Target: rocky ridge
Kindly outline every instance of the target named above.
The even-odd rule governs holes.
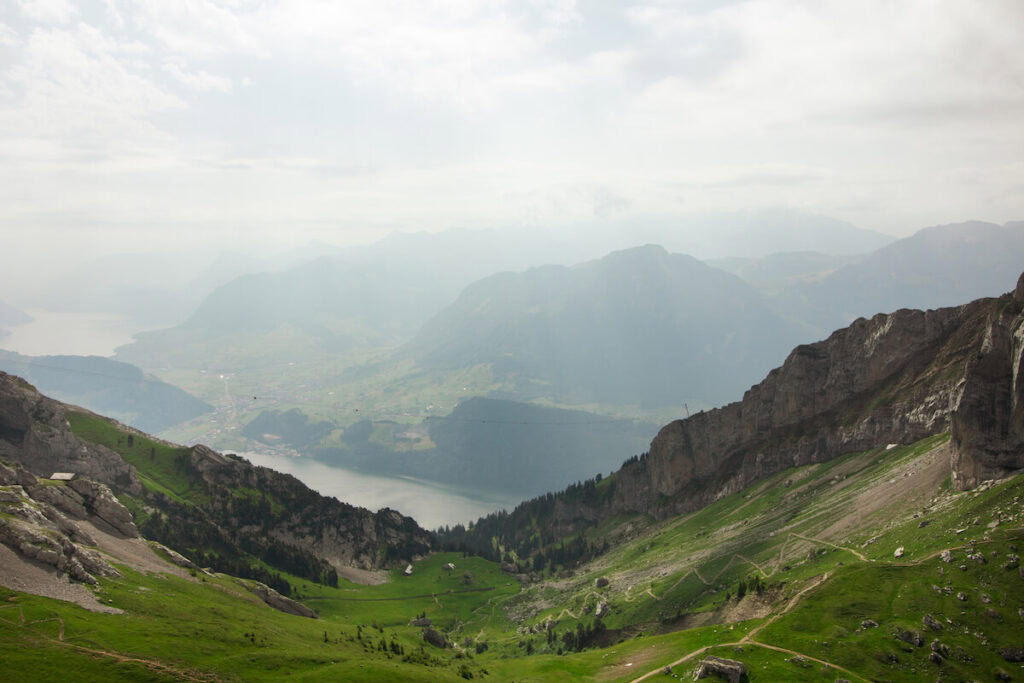
[[[433,538],[410,518],[388,509],[373,512],[321,496],[295,478],[198,445],[188,449],[179,467],[196,493],[192,502],[174,499],[158,491],[143,486],[136,469],[111,448],[76,437],[67,418],[72,413],[93,414],[43,396],[22,379],[0,372],[0,459],[22,464],[24,471],[43,477],[60,470],[81,475],[65,487],[46,487],[34,492],[49,505],[91,514],[122,534],[136,534],[131,514],[117,502],[114,494],[127,494],[160,514],[150,516],[147,536],[163,542],[187,556],[186,537],[203,536],[222,549],[268,557],[283,555],[306,566],[379,568],[404,557],[411,557],[429,551]],[[162,443],[115,421],[108,421],[119,433]],[[256,492],[262,501],[236,495],[241,490]],[[155,528],[166,533],[154,535]]]
[[[0,463],[0,533],[0,542],[26,558],[51,567],[74,580],[95,585],[97,576],[108,577],[121,575],[92,546],[96,546],[95,540],[72,520],[89,518],[116,529],[128,537],[137,537],[130,513],[115,500],[107,486],[82,479],[76,490],[62,482],[43,483],[22,467]],[[130,520],[115,527],[108,523],[107,519],[122,520],[126,517]]]
[[[611,505],[614,512],[649,512],[661,517],[695,510],[786,468],[826,461],[845,453],[897,443],[909,443],[949,429],[953,433],[952,460],[955,484],[963,489],[1024,467],[1024,378],[1021,374],[1024,351],[1024,274],[1014,292],[995,299],[981,299],[962,306],[925,311],[905,309],[858,320],[823,341],[794,348],[783,365],[745,393],[742,401],[667,424],[652,442],[649,455],[621,468]]]

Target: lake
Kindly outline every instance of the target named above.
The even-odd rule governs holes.
[[[473,521],[495,510],[514,507],[521,499],[488,495],[477,495],[410,478],[395,478],[364,474],[328,465],[309,458],[241,451],[237,453],[255,465],[264,466],[283,473],[291,474],[314,490],[325,496],[333,496],[344,502],[373,510],[388,507],[412,517],[424,528],[435,529],[440,526]]]
[[[8,336],[0,338],[0,348],[27,355],[87,355],[110,356],[116,347],[133,341],[133,334],[139,331],[118,315],[98,313],[56,312],[39,309],[29,309],[24,311],[33,317],[32,321],[10,328]]]

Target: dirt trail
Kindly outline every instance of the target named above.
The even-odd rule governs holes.
[[[754,637],[763,629],[773,623],[793,608],[803,596],[807,592],[821,585],[827,581],[829,577],[829,572],[822,575],[821,579],[810,584],[794,595],[784,608],[764,622],[753,629],[740,641],[743,642],[752,642]]]
[[[803,540],[818,543],[849,552],[855,555],[863,561],[868,562],[870,560],[857,550],[851,548],[838,545],[830,542],[815,538],[810,537],[794,532],[789,532],[789,536],[794,536]]]
[[[793,650],[753,640],[762,630],[792,610],[806,593],[826,583],[830,576],[827,571],[820,579],[806,586],[793,596],[783,609],[753,629],[738,642],[706,646],[685,655],[666,666],[675,667],[702,654],[713,647],[725,647],[743,645],[757,646],[803,658],[832,668],[859,680],[866,681],[864,677],[839,665]],[[900,563],[887,563],[893,566],[916,566],[935,559],[945,551],[966,550],[971,544],[965,544],[936,551],[914,562]],[[664,665],[637,678],[633,679],[632,683],[638,683],[661,673],[665,667]],[[790,535],[810,541],[831,544],[817,539],[790,532]],[[841,546],[834,547],[852,552],[865,562],[872,562],[860,553]],[[974,545],[993,543],[997,540],[977,541]],[[1022,532],[1024,528],[1007,529],[1007,531]]]
[[[90,648],[65,641],[65,624],[62,618],[56,617],[27,621],[21,605],[1,605],[0,609],[16,609],[18,613],[18,618],[17,622],[0,617],[0,621],[11,626],[28,632],[34,637],[88,654],[110,658],[122,663],[137,663],[143,665],[151,670],[166,674],[179,679],[201,682],[221,680],[213,675],[183,669],[155,660],[125,655],[115,652],[100,649]],[[58,633],[56,639],[31,628],[32,626],[51,622],[58,622]]]

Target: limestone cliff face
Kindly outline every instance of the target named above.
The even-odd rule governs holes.
[[[612,508],[614,512],[644,512],[662,516],[694,510],[785,468],[828,460],[842,454],[892,443],[907,443],[952,428],[954,437],[954,468],[959,486],[969,486],[982,479],[1024,467],[1024,379],[1021,374],[1024,334],[1021,311],[1024,300],[1024,275],[1015,293],[996,299],[983,299],[959,307],[925,311],[905,310],[858,320],[821,342],[796,347],[783,364],[745,394],[742,401],[667,424],[652,442],[648,457],[624,467],[617,476]]]
[[[64,404],[39,394],[30,384],[15,376],[0,372],[0,458],[20,462],[35,475],[47,477],[56,471],[73,472],[135,495],[140,495],[143,489],[134,468],[123,461],[118,454],[102,446],[84,441],[74,436],[69,429]]]
[[[981,344],[974,355],[968,359],[963,385],[952,414],[953,476],[958,488],[970,488],[987,479],[999,478],[1024,467],[1024,275],[1022,275],[1011,300],[1000,306],[988,324]]]

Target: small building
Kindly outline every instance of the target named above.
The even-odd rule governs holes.
[[[413,573],[413,566],[410,564],[408,564],[404,571],[404,575],[409,576]]]
[[[76,477],[76,473],[58,472],[54,472],[49,479],[55,481],[71,481]]]

